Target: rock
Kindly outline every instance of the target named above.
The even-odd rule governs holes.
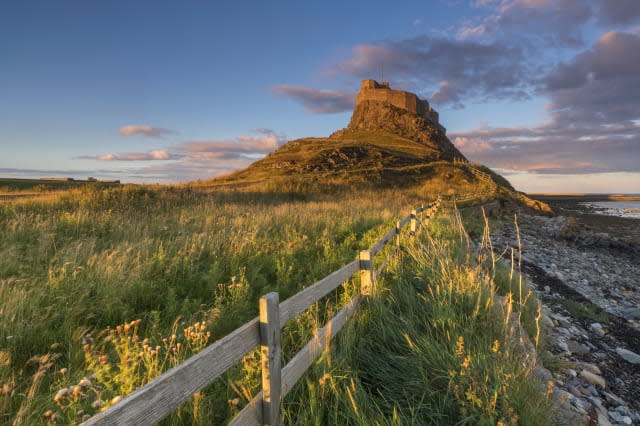
[[[550,293],[551,289],[550,286],[544,286],[544,292],[546,293]]]
[[[599,396],[599,394],[595,386],[591,385],[587,388],[587,389],[589,393],[593,396]]]
[[[564,352],[568,352],[569,350],[567,343],[561,340],[558,340],[556,343],[557,348]]]
[[[569,385],[567,389],[573,395],[578,398],[580,398],[584,397],[584,394],[577,388],[575,386]]]
[[[597,398],[590,397],[589,400],[593,405],[597,414],[598,425],[602,426],[603,425],[612,425],[609,419],[609,415],[607,411],[602,404],[602,401]]]
[[[608,413],[604,410],[596,409],[597,417],[597,421],[599,426],[613,426],[609,419]]]
[[[636,353],[626,349],[617,347],[619,348],[616,348],[616,353],[628,362],[632,364],[640,364],[640,355],[636,354]]]
[[[600,336],[604,336],[606,333],[603,327],[600,323],[592,323],[590,326],[591,330],[593,331]]]
[[[550,329],[554,327],[555,325],[551,319],[546,315],[542,315],[541,319],[541,323],[546,327]]]
[[[568,375],[572,377],[576,377],[577,376],[577,372],[573,369],[567,369],[565,370]]]
[[[553,379],[552,373],[547,369],[542,366],[540,363],[533,368],[532,375],[538,379],[543,383],[547,383],[548,381]]]
[[[569,340],[567,343],[569,351],[573,353],[584,355],[590,352],[590,349],[586,346],[573,340]]]
[[[631,319],[640,319],[640,308],[635,307],[631,308],[625,309],[621,312],[623,317],[628,320]]]
[[[622,423],[627,425],[631,425],[632,423],[632,419],[628,416],[623,415],[616,411],[609,411],[608,413],[611,418],[612,419],[616,422],[618,423]]]
[[[593,373],[585,369],[586,370],[582,370],[579,376],[586,381],[591,384],[600,386],[605,389],[606,384],[605,379],[599,375]]]
[[[603,394],[609,403],[614,403],[619,405],[623,405],[624,401],[612,392],[608,392],[604,391]]]
[[[584,362],[580,364],[581,368],[590,372],[597,375],[601,375],[602,373],[600,369],[597,365],[590,363],[588,363]]]

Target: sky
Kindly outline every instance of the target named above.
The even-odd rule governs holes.
[[[470,160],[483,163],[505,176],[517,189],[529,192],[573,192],[640,193],[640,0],[495,0],[369,1],[365,3],[327,0],[321,2],[279,1],[275,2],[147,1],[0,1],[0,177],[90,176],[127,182],[165,183],[202,180],[240,169],[296,137],[326,136],[348,124],[359,81],[370,78],[389,80],[393,88],[411,91],[428,100],[437,111],[450,139]]]

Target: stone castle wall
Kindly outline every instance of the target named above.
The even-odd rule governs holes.
[[[386,102],[398,107],[429,119],[433,123],[445,131],[444,127],[439,124],[439,117],[437,112],[430,107],[428,101],[419,99],[415,94],[408,92],[390,89],[388,83],[379,83],[374,80],[363,80],[361,84],[361,88],[356,97],[356,105],[364,101],[370,100],[375,101]]]

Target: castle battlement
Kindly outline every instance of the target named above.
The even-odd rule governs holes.
[[[389,82],[384,82],[380,83],[375,80],[362,80],[360,90],[357,95],[356,100],[356,106],[362,102],[371,100],[372,101],[386,102],[405,110],[424,117],[440,128],[444,133],[447,130],[439,124],[439,117],[438,112],[431,108],[427,100],[423,100],[413,93],[390,89]]]

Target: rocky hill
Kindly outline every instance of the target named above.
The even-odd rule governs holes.
[[[245,169],[208,182],[209,185],[240,186],[269,185],[286,190],[296,189],[321,190],[362,186],[414,188],[421,192],[436,193],[467,199],[472,197],[522,199],[524,195],[516,192],[506,180],[486,167],[468,162],[465,157],[446,136],[445,129],[437,121],[437,112],[428,107],[428,103],[407,92],[391,91],[388,87],[375,82],[377,90],[410,95],[418,104],[417,108],[410,104],[373,99],[369,96],[362,96],[362,90],[348,126],[324,138],[304,138],[290,141],[274,152]]]

